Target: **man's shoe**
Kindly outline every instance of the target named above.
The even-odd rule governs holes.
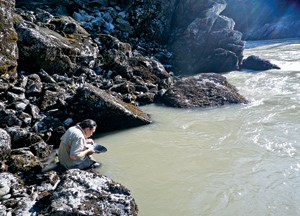
[[[91,165],[91,168],[98,168],[102,165],[99,163],[95,162],[95,163]]]

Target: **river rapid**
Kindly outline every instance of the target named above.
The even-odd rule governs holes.
[[[248,41],[244,56],[253,54],[269,60],[282,68],[281,70],[270,70],[262,72],[240,71],[235,71],[225,74],[229,82],[237,87],[240,93],[249,100],[250,104],[232,105],[216,108],[210,108],[190,110],[169,108],[153,105],[142,107],[145,112],[151,114],[154,123],[150,125],[108,134],[103,134],[94,140],[108,148],[107,153],[95,155],[96,159],[103,164],[99,172],[129,188],[139,208],[139,216],[221,216],[242,215],[257,216],[274,215],[278,216],[289,215],[300,215],[300,39],[287,39],[289,40]]]

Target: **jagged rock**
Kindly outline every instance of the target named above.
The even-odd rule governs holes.
[[[28,76],[28,78],[25,89],[26,89],[26,94],[38,94],[42,92],[42,88],[43,86],[40,78],[39,75],[36,74],[32,74]]]
[[[76,72],[80,65],[80,64],[94,67],[96,62],[99,62],[96,59],[98,55],[98,47],[90,38],[83,34],[76,34],[76,40],[69,37],[64,37],[56,32],[46,28],[41,27],[27,21],[24,21],[17,25],[16,29],[20,40],[18,41],[20,56],[19,61],[20,67],[25,70],[37,72],[42,68],[50,74],[64,74],[66,73],[70,75]]]
[[[0,182],[6,187],[2,187],[2,192],[7,194],[0,196],[0,208],[1,208],[0,212],[4,215],[31,215],[35,205],[36,204],[37,194],[33,192],[33,188],[27,187],[24,184],[21,179],[17,177],[10,173],[0,173]],[[1,192],[1,188],[0,186],[0,190]],[[6,189],[6,191],[3,190]]]
[[[209,73],[211,74],[203,74],[191,77],[181,78],[175,82],[173,86],[164,93],[160,99],[162,103],[172,107],[185,108],[191,108],[208,107],[219,106],[228,104],[247,103],[247,101],[244,97],[240,95],[235,87],[228,83],[225,77],[217,74]]]
[[[11,138],[9,134],[5,130],[0,128],[0,160],[2,161],[4,158],[7,153],[8,155],[8,153],[11,149]]]
[[[41,171],[43,166],[42,162],[37,158],[39,157],[34,156],[33,153],[26,148],[22,148],[24,149],[16,149],[12,150],[11,154],[7,161],[9,168],[8,167],[9,172],[14,173],[20,172],[24,175],[29,175],[35,172],[39,172]]]
[[[26,196],[27,195],[26,190],[23,186],[22,183],[22,181],[17,177],[10,173],[2,172],[4,173],[0,173],[0,196],[0,200],[6,200],[13,196],[18,197]]]
[[[226,8],[226,2],[223,0],[218,0],[210,3],[200,3],[203,1],[198,1],[197,6],[202,9],[201,13],[197,14],[194,13],[189,23],[182,26],[181,34],[174,38],[174,43],[170,44],[173,54],[173,63],[175,74],[194,74],[202,72],[221,72],[234,70],[238,69],[239,64],[241,59],[245,44],[241,39],[242,35],[241,33],[233,30],[234,24],[233,20],[219,15]],[[187,1],[183,1],[182,6],[185,10],[181,9],[180,13],[175,14],[178,18],[185,17],[194,9],[193,3]]]
[[[38,134],[28,131],[28,128],[23,128],[19,126],[14,126],[6,129],[6,130],[10,135],[11,136],[12,148],[15,149],[27,146],[29,146],[35,143],[43,141],[43,140]]]
[[[62,177],[58,187],[53,194],[50,199],[51,200],[50,209],[47,213],[54,215],[67,214],[73,215],[77,214],[92,215],[130,215],[134,216],[138,215],[138,209],[136,204],[130,193],[130,191],[121,185],[116,183],[104,176],[76,169],[72,169],[67,171]]]
[[[53,146],[47,144],[46,142],[40,141],[41,142],[34,143],[34,144],[30,146],[30,150],[33,154],[39,158],[45,158],[47,157],[51,154],[53,150]]]
[[[0,47],[0,74],[2,78],[6,78],[8,80],[13,80],[16,76],[17,63],[18,55],[17,40],[18,38],[15,30],[13,26],[13,13],[15,4],[15,0],[5,1],[1,0],[0,3],[0,9],[1,13],[0,18],[0,35],[1,40]]]
[[[97,130],[102,131],[107,131],[128,128],[136,126],[143,125],[151,123],[150,117],[139,109],[139,108],[131,104],[125,103],[119,99],[113,96],[108,92],[100,89],[96,87],[89,84],[87,84],[78,89],[76,94],[69,103],[68,112],[75,122],[81,121],[87,118],[93,119],[98,122],[98,126]]]
[[[260,71],[264,70],[275,69],[280,69],[280,67],[274,64],[273,64],[269,61],[261,58],[257,56],[252,55],[250,56],[249,56],[245,59],[244,59],[242,63],[241,68],[247,69]]]
[[[15,126],[21,126],[22,124],[22,122],[16,115],[17,112],[14,110],[10,109],[6,109],[4,110],[0,110],[0,127],[4,128],[8,126],[8,127]]]

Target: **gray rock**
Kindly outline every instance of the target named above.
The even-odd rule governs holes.
[[[58,73],[59,74],[73,74],[78,69],[81,62],[86,65],[86,61],[91,62],[91,61],[96,62],[94,59],[98,57],[98,47],[90,38],[83,34],[76,34],[75,36],[82,39],[73,41],[76,43],[71,42],[68,38],[62,36],[56,32],[46,28],[40,27],[32,23],[24,22],[16,27],[19,38],[19,43],[20,59],[19,57],[20,67],[26,70],[38,72],[42,68],[50,74]],[[56,24],[58,25],[61,23],[56,20]]]
[[[69,103],[68,113],[71,115],[75,122],[78,122],[84,119],[88,118],[93,119],[98,122],[98,126],[97,130],[102,131],[108,131],[112,130],[128,128],[148,124],[152,122],[149,116],[143,112],[137,107],[131,104],[125,103],[116,97],[112,96],[112,94],[89,84],[87,84],[78,89],[76,94],[73,98]]]
[[[104,176],[94,173],[87,172],[76,169],[69,170],[62,176],[60,184],[51,197],[50,212],[52,214],[59,214],[63,212],[66,214],[73,214],[96,215],[128,215],[134,216],[138,214],[137,206],[129,191],[120,184],[116,183]]]
[[[15,0],[12,0],[8,1],[1,1],[0,8],[1,13],[0,18],[0,36],[1,40],[0,47],[0,72],[1,78],[6,78],[7,80],[11,80],[16,77],[17,62],[18,56],[18,52],[17,41],[18,37],[14,28],[13,23],[13,13],[15,4]]]
[[[247,103],[247,101],[244,97],[240,95],[235,87],[228,83],[225,77],[218,74],[209,73],[211,74],[202,74],[195,76],[191,77],[181,78],[161,96],[161,102],[167,105],[172,107],[183,108],[190,108],[211,107],[224,105],[229,104]]]
[[[241,68],[247,69],[260,71],[264,70],[275,69],[280,69],[280,67],[274,64],[273,64],[269,61],[261,58],[257,56],[252,55],[250,56],[249,56],[245,59],[244,59],[242,63]]]
[[[6,130],[0,128],[0,153],[1,155],[7,153],[11,148],[11,138],[9,134]],[[0,158],[2,158],[1,156]]]

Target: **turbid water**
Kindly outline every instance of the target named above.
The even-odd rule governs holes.
[[[283,216],[300,215],[300,51],[300,39],[289,40],[256,41],[248,42],[245,56],[253,54],[267,59],[280,66],[282,70],[270,70],[262,72],[240,71],[235,71],[225,74],[229,82],[237,87],[240,93],[249,100],[249,104],[233,105],[216,108],[190,110],[169,108],[153,105],[142,107],[145,112],[151,114],[154,123],[150,125],[100,136],[95,140],[108,148],[108,152],[96,155],[96,159],[103,164],[99,172],[107,176],[129,188],[139,208],[139,216],[183,216],[238,215],[261,216],[270,215]]]

